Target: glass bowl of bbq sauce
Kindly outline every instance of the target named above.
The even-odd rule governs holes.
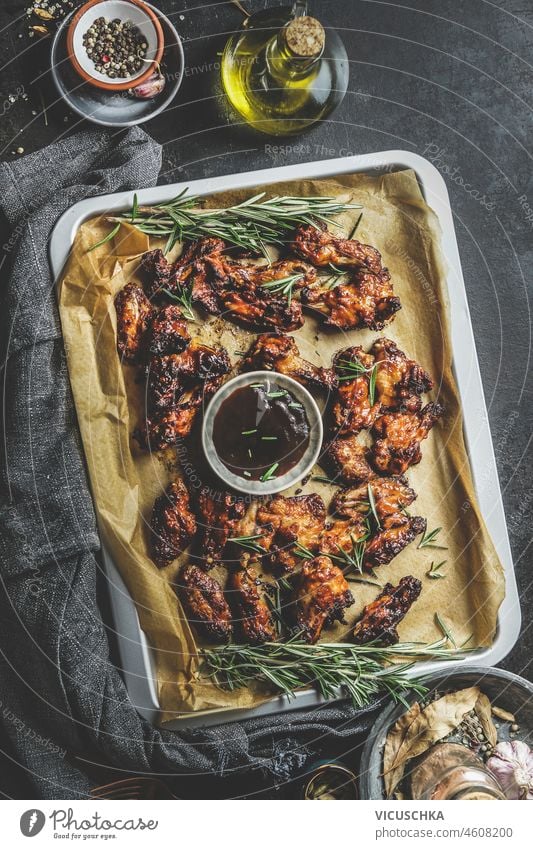
[[[310,472],[317,460],[322,445],[323,429],[321,413],[315,401],[306,388],[291,378],[272,371],[256,371],[239,375],[222,386],[208,405],[204,419],[202,434],[203,449],[207,460],[215,474],[230,488],[253,495],[264,495],[276,493],[293,486]]]

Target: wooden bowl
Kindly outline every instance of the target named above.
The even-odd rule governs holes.
[[[164,46],[164,35],[159,19],[153,10],[140,0],[89,0],[74,15],[67,32],[67,52],[70,60],[77,73],[87,82],[99,88],[110,91],[118,91],[130,89],[142,83],[154,73],[163,56]],[[93,61],[88,55],[83,40],[84,35],[93,23],[99,16],[111,20],[118,18],[123,21],[131,21],[142,33],[148,46],[145,67],[130,76],[111,79],[103,73],[97,71]]]

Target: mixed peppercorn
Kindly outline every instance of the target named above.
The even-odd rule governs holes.
[[[88,56],[93,62],[97,71],[111,78],[126,78],[136,74],[144,67],[148,45],[139,28],[129,21],[123,21],[116,19],[109,21],[103,17],[98,17],[83,36],[83,42]]]

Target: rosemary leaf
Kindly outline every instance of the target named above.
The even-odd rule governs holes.
[[[444,560],[437,564],[432,561],[429,569],[426,573],[426,576],[432,579],[442,579],[446,577],[446,575],[441,573],[440,570],[447,562],[447,560]]]
[[[260,477],[260,482],[266,482],[270,480],[275,477],[275,473],[279,466],[279,462],[275,462],[277,463],[272,464],[268,470]]]
[[[120,221],[105,237],[87,249],[87,253],[91,252],[101,246],[112,240],[119,231],[121,226]]]
[[[446,639],[451,643],[454,648],[457,648],[456,642],[449,628],[436,611],[435,615],[435,619],[436,623]]]
[[[381,525],[377,511],[372,487],[370,482],[367,487],[368,495],[368,499],[370,510],[373,516],[376,523],[377,529],[379,530],[381,529]]]
[[[434,543],[442,529],[441,527],[438,527],[429,532],[425,532],[422,537],[417,546],[418,549],[429,548],[447,550],[447,546],[443,546],[436,543]]]

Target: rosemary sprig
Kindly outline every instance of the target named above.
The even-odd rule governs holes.
[[[446,578],[446,574],[442,574],[441,569],[447,562],[447,560],[444,560],[439,563],[435,564],[432,560],[429,570],[426,572],[426,576],[432,579],[442,579]]]
[[[311,197],[275,196],[267,199],[265,191],[240,203],[224,209],[201,209],[201,198],[188,194],[186,188],[174,199],[149,207],[135,205],[135,214],[132,220],[133,210],[110,219],[119,223],[126,222],[132,224],[144,233],[160,238],[168,237],[167,250],[171,250],[176,242],[196,239],[205,236],[216,236],[231,244],[258,254],[268,255],[266,245],[283,245],[293,230],[301,224],[319,223],[332,224],[331,217],[351,209],[360,209],[362,205],[343,202],[333,197]]]
[[[445,639],[450,642],[455,649],[457,647],[456,640],[452,634],[450,629],[446,623],[445,623],[437,611],[435,614],[435,621],[437,625],[441,631]]]
[[[425,531],[423,535],[417,546],[418,549],[428,548],[437,549],[447,550],[447,546],[440,545],[437,543],[435,541],[442,530],[442,528],[438,527],[429,532]]]
[[[385,689],[396,701],[406,704],[405,694],[410,690],[422,696],[428,690],[422,683],[406,674],[416,659],[429,658],[455,660],[462,656],[460,652],[449,649],[446,637],[428,645],[417,643],[400,643],[390,647],[380,647],[374,644],[360,646],[347,643],[332,643],[309,645],[296,638],[285,643],[266,643],[260,646],[232,645],[202,650],[202,675],[211,679],[222,689],[235,690],[246,686],[253,680],[262,681],[281,693],[291,696],[300,688],[314,686],[324,698],[338,697],[340,688],[348,694],[355,706],[361,707]]]
[[[266,549],[255,541],[262,538],[262,534],[257,534],[255,535],[236,537],[229,538],[228,542],[238,545],[245,549],[261,555],[266,553]]]
[[[174,293],[167,288],[163,288],[162,291],[172,300],[176,302],[180,305],[185,318],[196,323],[196,317],[192,308],[192,290],[183,288],[177,293]]]
[[[293,549],[293,553],[297,556],[303,559],[313,559],[316,555],[307,548],[298,542],[295,542]]]
[[[277,463],[272,464],[268,470],[260,477],[260,482],[266,482],[270,480],[275,477],[275,473],[279,466],[279,462],[275,462]]]
[[[296,283],[302,279],[302,274],[294,274],[285,277],[265,282],[260,284],[272,294],[278,294],[286,296],[289,307],[292,304],[293,290]]]
[[[313,474],[312,479],[313,480],[334,485],[339,486],[338,481],[333,480],[326,476],[320,475],[314,475]]]
[[[87,251],[87,253],[92,251],[112,240],[119,231],[121,226],[120,222],[114,227],[112,229],[106,236],[90,247]]]
[[[378,530],[382,529],[379,517],[377,511],[373,491],[371,484],[369,483],[367,487],[369,508],[372,515],[376,524]]]
[[[375,395],[377,375],[377,371],[380,365],[387,360],[382,360],[375,363],[371,366],[367,368],[358,360],[341,360],[339,363],[341,371],[346,373],[338,377],[340,382],[350,380],[365,374],[369,375],[368,382],[369,380],[368,393],[371,407],[375,401]]]

